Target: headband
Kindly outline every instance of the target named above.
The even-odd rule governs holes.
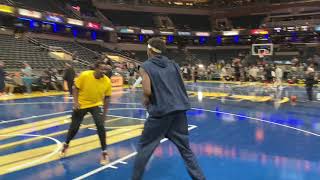
[[[162,51],[156,48],[155,48],[149,44],[148,43],[148,48],[157,53],[160,54],[162,53]]]

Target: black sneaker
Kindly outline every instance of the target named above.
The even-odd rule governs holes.
[[[67,149],[69,148],[69,145],[65,143],[63,143],[62,148],[60,152],[60,157],[63,158],[66,156]]]
[[[108,164],[110,160],[109,159],[108,153],[105,151],[103,151],[101,155],[100,164],[103,165],[107,165]]]

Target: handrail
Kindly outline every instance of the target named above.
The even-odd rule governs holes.
[[[26,36],[30,42],[36,45],[38,45],[43,48],[50,51],[57,51],[65,53],[72,56],[74,54],[70,52],[61,47],[54,46],[50,46],[46,44],[42,43],[35,39],[29,36]],[[78,62],[84,65],[85,65],[89,66],[90,64],[90,63],[82,59],[77,57],[76,60]]]
[[[123,55],[119,52],[117,52],[113,50],[111,50],[113,54],[114,53],[119,56],[123,58],[128,59],[130,61],[132,61],[138,64],[141,64],[141,62],[129,57]],[[90,51],[97,54],[98,52],[95,51],[82,45],[80,44],[82,43],[77,42],[76,41],[77,45]],[[95,44],[100,46],[102,45],[97,44]],[[103,47],[103,46],[101,47],[105,48],[107,47]]]

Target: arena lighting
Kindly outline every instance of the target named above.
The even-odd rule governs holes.
[[[106,31],[114,31],[115,29],[111,27],[105,26],[103,26],[102,29]]]
[[[42,14],[40,12],[27,10],[28,9],[23,9],[19,8],[18,11],[19,15],[30,17],[36,18],[40,19],[42,16]]]
[[[318,32],[320,32],[320,25],[319,25],[315,27],[315,31]]]
[[[295,27],[287,27],[287,31],[291,32],[294,31],[295,31]]]
[[[237,36],[234,36],[234,41],[235,43],[239,43],[240,39],[239,35],[235,35]]]
[[[309,27],[310,26],[302,26],[300,27],[302,31],[308,31]]]
[[[52,15],[48,15],[47,17],[46,15],[46,19],[49,21],[60,23],[63,23],[63,21],[61,17],[56,16]]]
[[[196,36],[200,36],[209,37],[210,35],[210,33],[208,32],[196,32],[195,34]]]
[[[171,35],[167,36],[167,40],[166,38],[167,42],[168,43],[173,43],[174,41],[174,36]]]
[[[262,29],[254,29],[250,31],[251,33],[251,35],[265,35],[270,33],[266,30]]]
[[[140,42],[144,42],[144,36],[143,35],[139,35],[139,40]]]
[[[199,69],[200,68],[204,68],[204,65],[202,64],[198,64]]]
[[[221,36],[217,36],[216,39],[216,43],[219,45],[223,44],[222,43],[222,37]]]
[[[55,25],[55,23],[45,21],[41,22],[44,24],[48,24]]]
[[[160,34],[163,35],[173,35],[175,33],[168,31],[160,31]]]
[[[185,32],[179,31],[177,32],[179,36],[191,36],[191,32]]]
[[[239,31],[223,31],[223,36],[234,36],[239,35]]]
[[[154,34],[154,31],[152,30],[141,29],[141,33],[144,34]]]
[[[13,14],[14,12],[14,7],[9,6],[0,4],[0,12]]]
[[[100,24],[91,22],[88,22],[87,25],[88,28],[96,29],[100,29],[101,25],[100,27]]]
[[[281,32],[282,28],[278,27],[277,27],[273,29],[275,30],[275,31],[279,33]]]
[[[42,23],[44,24],[48,24],[52,25],[53,31],[54,32],[58,32],[57,25],[56,23],[48,22],[44,21]]]
[[[97,39],[97,35],[95,31],[92,31],[91,34],[91,38],[92,40],[96,40]]]
[[[17,19],[28,21],[34,21],[32,19],[20,17]]]
[[[72,25],[83,26],[84,24],[84,22],[80,20],[75,19],[67,18],[67,23]]]

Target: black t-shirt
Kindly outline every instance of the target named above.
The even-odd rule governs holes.
[[[4,88],[5,84],[5,78],[6,74],[3,68],[1,66],[0,68],[0,91]]]
[[[128,69],[129,75],[130,77],[134,76],[135,70],[135,68],[130,68]]]
[[[66,69],[64,76],[63,80],[64,79],[66,81],[73,81],[75,77],[75,72],[73,68],[70,68]]]

